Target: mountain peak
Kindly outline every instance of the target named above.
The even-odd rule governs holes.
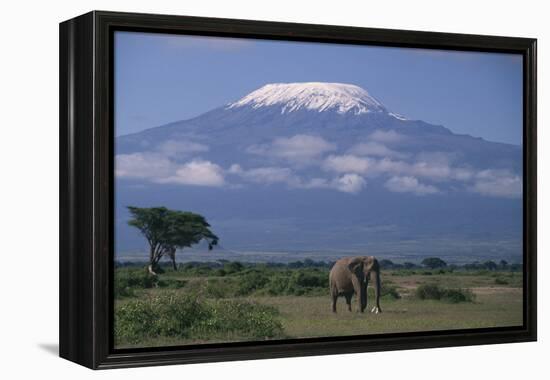
[[[268,84],[250,93],[236,102],[228,104],[227,108],[234,108],[250,106],[254,109],[271,106],[280,106],[282,114],[288,113],[300,110],[307,110],[320,112],[329,111],[334,111],[341,114],[350,113],[356,115],[368,113],[389,113],[383,105],[362,88],[351,84],[316,82],[306,82],[302,83],[278,83]]]

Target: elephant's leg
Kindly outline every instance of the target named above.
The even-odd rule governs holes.
[[[360,295],[361,303],[360,301],[361,307],[361,313],[362,311],[363,313],[367,306],[367,287],[366,283],[365,283],[361,285],[361,291]]]
[[[356,295],[357,301],[357,310],[362,313],[364,312],[365,307],[364,303],[365,297],[364,299],[363,284],[362,285],[363,280],[364,279],[355,277],[352,280],[354,291]]]
[[[346,293],[348,294],[345,294],[346,303],[348,307],[348,311],[352,311],[351,305],[352,295],[351,293]]]
[[[332,298],[331,303],[331,308],[333,313],[335,313],[337,312],[336,305],[337,300],[338,296],[339,295],[335,292],[332,292],[331,297]]]

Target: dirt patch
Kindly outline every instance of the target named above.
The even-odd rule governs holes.
[[[474,287],[476,288],[471,288],[472,290],[475,294],[484,295],[501,294],[505,293],[517,295],[522,293],[522,288],[500,287]]]

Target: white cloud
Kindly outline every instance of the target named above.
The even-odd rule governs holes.
[[[251,183],[270,184],[280,183],[285,184],[290,188],[303,189],[333,189],[348,193],[359,193],[366,184],[366,182],[363,177],[353,173],[347,173],[331,180],[317,177],[309,179],[302,178],[295,174],[292,169],[280,167],[259,167],[246,170],[237,164],[233,164],[227,172],[239,176],[244,180]]]
[[[463,168],[454,168],[452,174],[452,178],[457,180],[460,181],[468,181],[472,178],[474,174],[472,170]]]
[[[244,170],[237,165],[232,165],[229,171],[240,176],[248,182],[267,184],[280,183],[284,183],[290,186],[298,185],[300,181],[297,176],[294,175],[291,169],[278,167],[262,167]]]
[[[428,178],[434,180],[440,180],[449,179],[451,175],[451,169],[448,165],[439,163],[427,162],[417,162],[411,166],[410,170],[410,174],[420,177]]]
[[[387,152],[384,145],[358,145],[356,152],[361,148],[380,153],[381,157],[368,157],[352,154],[330,155],[320,163],[320,168],[324,171],[335,175],[312,177],[304,175],[299,165],[283,166],[267,166],[244,169],[238,164],[233,164],[226,170],[213,162],[197,158],[181,163],[169,155],[185,152],[194,153],[208,151],[208,146],[191,142],[181,143],[168,142],[162,145],[164,153],[158,151],[116,155],[115,163],[115,173],[117,177],[139,179],[154,183],[218,187],[222,186],[239,187],[246,183],[265,184],[283,184],[290,188],[301,189],[331,189],[356,195],[365,188],[368,178],[383,177],[385,189],[393,192],[423,195],[439,193],[447,188],[439,185],[456,183],[449,188],[458,189],[493,197],[517,198],[522,196],[522,177],[508,170],[498,170],[494,169],[476,170],[466,167],[455,167],[451,166],[452,156],[444,153],[423,153],[416,155],[414,160],[403,160],[382,156]],[[313,136],[297,135],[290,138],[278,138],[269,147],[270,153],[275,153],[298,160],[318,156],[333,146],[322,139]],[[304,143],[307,147],[303,153],[298,152],[299,143]],[[226,175],[232,175],[233,181],[226,182]],[[461,187],[456,186],[457,181],[462,183]]]
[[[243,171],[242,167],[238,164],[232,164],[228,170],[228,173],[235,174],[239,174],[243,172]]]
[[[315,178],[305,181],[301,181],[296,187],[307,189],[332,189],[347,193],[356,194],[360,192],[365,187],[367,183],[363,177],[353,173],[348,173],[330,180],[323,178]]]
[[[377,161],[373,166],[373,170],[378,174],[396,174],[407,173],[411,171],[411,165],[404,161],[397,160],[393,160],[390,158],[384,158]]]
[[[419,195],[424,195],[437,193],[440,191],[435,187],[430,185],[426,185],[421,183],[414,177],[408,176],[400,177],[396,176],[391,178],[385,183],[385,187],[389,190],[393,192],[397,192],[402,193],[410,192]]]
[[[219,166],[209,161],[199,160],[195,160],[182,164],[177,164],[169,160],[167,157],[157,153],[134,153],[117,155],[115,159],[116,164],[115,175],[120,178],[125,178],[144,179],[156,183],[170,183],[201,186],[222,186],[225,182],[224,180],[223,169]]]
[[[364,178],[356,174],[352,173],[348,173],[338,178],[334,179],[331,186],[340,191],[354,194],[359,192],[366,186],[366,182]]]
[[[174,170],[174,166],[169,159],[162,155],[157,153],[145,153],[120,154],[115,157],[115,176],[123,178],[150,179],[159,178],[170,175]]]
[[[470,191],[489,196],[508,198],[519,198],[522,194],[522,178],[506,170],[485,170],[476,174],[473,186],[470,187]]]
[[[173,175],[167,177],[155,179],[154,182],[161,183],[170,183],[187,185],[220,187],[225,184],[223,170],[220,166],[209,161],[197,160],[191,160],[193,161],[178,166]]]
[[[168,140],[163,143],[157,146],[157,151],[158,151],[166,156],[171,157],[185,156],[191,154],[205,152],[209,151],[209,147],[206,145],[189,141]]]
[[[385,145],[381,143],[372,141],[370,142],[366,142],[360,143],[352,147],[349,151],[349,153],[358,155],[371,156],[386,157],[405,158],[407,155],[396,151],[389,148]]]
[[[453,170],[447,165],[434,162],[417,162],[411,163],[401,160],[397,160],[387,157],[379,159],[368,157],[362,157],[349,154],[344,155],[331,155],[324,160],[322,167],[324,170],[342,173],[354,173],[372,176],[385,175],[403,175],[421,177],[427,178],[433,180],[441,180],[450,178]]]
[[[336,146],[320,137],[316,136],[299,134],[291,137],[280,137],[275,139],[270,143],[250,146],[246,151],[249,153],[280,158],[293,162],[304,163],[320,157],[322,154],[336,149]]]
[[[387,131],[378,129],[380,130],[376,130],[371,134],[369,135],[369,139],[373,141],[375,141],[383,143],[395,143],[404,141],[406,139],[405,135],[400,134],[393,130],[387,130]]]
[[[374,162],[373,160],[368,158],[360,157],[353,155],[331,155],[325,159],[322,165],[323,170],[332,171],[339,173],[351,173],[366,174],[369,170],[369,169],[373,168]]]

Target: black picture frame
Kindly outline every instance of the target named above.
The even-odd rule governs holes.
[[[331,354],[534,341],[537,336],[536,241],[536,198],[536,39],[394,30],[210,18],[93,11],[60,24],[60,266],[60,356],[90,368],[96,369]],[[113,326],[113,109],[113,34],[117,30],[282,40],[491,52],[516,53],[523,55],[523,174],[523,240],[523,300],[523,327],[512,327],[306,339],[125,350],[114,350],[111,331]]]

